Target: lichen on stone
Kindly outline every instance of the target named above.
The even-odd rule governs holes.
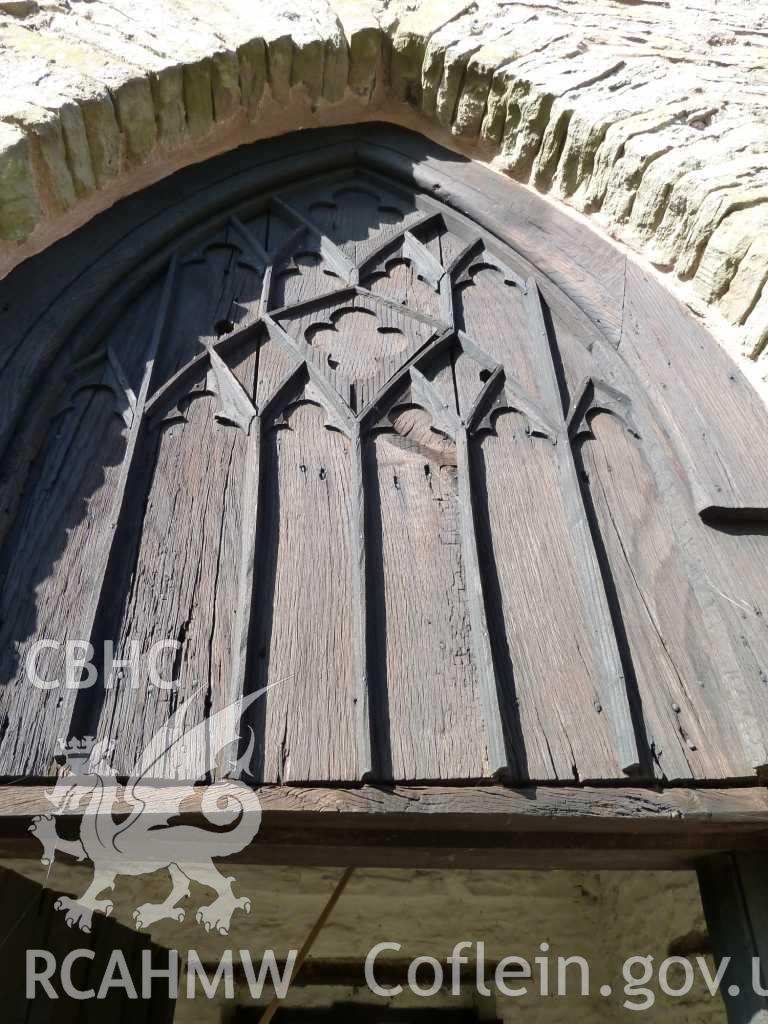
[[[750,352],[763,352],[768,316],[763,267],[768,164],[768,18],[759,6],[734,1],[630,4],[608,0],[312,0],[96,0],[71,4],[9,0],[0,5],[0,41],[6,90],[0,101],[1,228],[0,273],[4,273],[47,238],[57,237],[59,219],[86,200],[93,212],[104,189],[104,205],[131,189],[137,167],[145,181],[214,151],[294,128],[380,117],[407,123],[594,217],[600,228],[671,273],[694,308],[719,311]]]

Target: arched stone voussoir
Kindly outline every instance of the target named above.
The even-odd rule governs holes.
[[[601,229],[670,274],[676,288],[696,310],[714,313],[723,335],[759,364],[768,361],[768,157],[766,39],[759,10],[734,0],[694,6],[691,0],[674,5],[556,1],[545,6],[492,0],[376,0],[114,0],[0,2],[0,45],[4,86],[0,104],[0,277],[116,201],[183,167],[238,146],[304,128],[378,120],[407,125],[592,216]]]

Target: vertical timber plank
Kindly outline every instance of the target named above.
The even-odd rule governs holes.
[[[625,677],[611,613],[577,474],[573,453],[565,430],[558,443],[558,457],[564,485],[563,492],[587,606],[594,651],[602,672],[602,690],[600,697],[608,712],[615,734],[616,747],[621,770],[627,774],[636,773],[640,767],[640,756],[628,696]],[[524,295],[533,342],[538,350],[543,392],[551,414],[562,409],[560,392],[538,286],[534,278],[527,280]]]
[[[170,261],[150,346],[147,353],[144,374],[133,412],[133,416],[111,509],[110,522],[111,537],[106,549],[108,553],[104,565],[95,575],[91,593],[86,606],[83,634],[93,644],[97,620],[110,582],[110,572],[119,553],[115,547],[115,541],[131,490],[130,481],[136,470],[136,452],[139,439],[146,427],[144,409],[151,392],[151,387],[156,360],[167,326],[169,308],[175,292],[178,262],[175,256]],[[59,740],[67,740],[71,734],[79,690],[75,688],[68,688],[59,710],[56,730],[51,739],[54,744]]]
[[[369,697],[368,658],[368,642],[366,527],[366,515],[363,443],[360,420],[356,419],[352,425],[350,444],[351,464],[350,508],[350,548],[354,626],[354,654],[358,693],[355,699],[357,723],[358,769],[361,780],[366,779],[373,770],[371,707]]]
[[[460,510],[461,538],[471,630],[471,647],[480,690],[487,733],[489,772],[495,776],[509,766],[504,740],[503,723],[497,688],[497,684],[485,607],[485,601],[478,549],[477,523],[473,503],[470,445],[467,429],[462,425],[456,432],[458,495]]]
[[[728,958],[721,985],[729,1024],[768,1024],[768,996],[759,994],[758,989],[765,991],[768,966],[768,856],[762,853],[730,853],[713,856],[701,862],[697,871],[704,912],[718,964]]]

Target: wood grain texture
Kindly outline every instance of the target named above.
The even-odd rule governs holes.
[[[356,412],[362,411],[395,374],[405,361],[422,348],[439,330],[441,325],[414,310],[411,315],[401,305],[381,299],[375,299],[363,289],[345,291],[338,297],[330,295],[283,310],[274,311],[275,320],[295,341],[301,354],[329,381],[345,402]]]
[[[371,689],[370,680],[371,664],[368,604],[369,585],[367,523],[366,472],[365,447],[360,421],[356,420],[351,428],[350,447],[350,503],[349,530],[352,614],[354,672],[357,692],[355,699],[358,772],[360,779],[367,779],[375,774]]]
[[[189,404],[186,423],[165,427],[157,438],[151,485],[147,495],[144,527],[119,628],[116,659],[129,659],[132,642],[144,653],[159,641],[171,640],[181,645],[177,651],[167,650],[156,660],[163,680],[173,680],[174,689],[160,689],[150,681],[146,659],[138,677],[105,680],[105,695],[98,735],[116,740],[115,763],[123,773],[132,770],[153,734],[182,702],[194,703],[184,723],[189,728],[223,705],[233,642],[233,613],[237,605],[239,548],[245,442],[241,431],[215,422],[216,400],[205,395]],[[173,776],[182,766],[162,764],[157,773]]]
[[[53,426],[54,433],[32,479],[19,517],[3,551],[2,577],[5,581],[0,609],[0,661],[3,685],[0,689],[0,713],[3,724],[0,757],[3,774],[50,774],[59,734],[59,685],[66,682],[66,643],[89,638],[87,617],[94,577],[106,562],[111,541],[110,512],[118,485],[126,444],[126,427],[115,414],[114,395],[104,390],[80,392],[72,409],[58,417]],[[42,651],[37,659],[38,675],[54,684],[52,690],[41,690],[30,683],[26,662],[36,640],[51,640],[57,647]]]
[[[383,125],[373,137],[361,139],[358,145],[359,157],[379,173],[397,177],[427,194],[438,194],[447,206],[466,215],[524,257],[568,296],[576,300],[615,344],[621,333],[625,261],[607,241],[598,237],[576,218],[564,217],[550,204],[539,203],[524,190],[499,189],[482,167],[458,155],[444,151],[430,151],[416,135],[403,139],[397,129]]]
[[[452,786],[432,783],[427,785],[304,787],[297,785],[266,785],[254,787],[267,819],[275,823],[288,814],[296,824],[318,820],[318,827],[343,828],[353,819],[360,829],[375,830],[393,825],[419,830],[435,821],[453,829],[551,832],[563,831],[684,835],[729,830],[765,834],[768,792],[763,786],[717,788],[711,787],[544,786],[512,787],[495,784]],[[0,820],[4,834],[14,835],[14,828],[49,807],[45,785],[12,785],[0,784]],[[184,786],[149,785],[141,797],[147,801],[146,813],[162,815],[167,807],[181,805],[183,813],[198,814],[207,788]],[[131,796],[121,787],[107,781],[104,791],[106,800],[121,814],[129,812]],[[61,813],[65,819],[90,813],[91,787],[84,787]]]
[[[380,535],[369,569],[376,579],[375,620],[377,663],[385,681],[388,741],[382,753],[384,777],[416,780],[441,777],[449,764],[458,778],[482,778],[488,774],[487,743],[475,668],[472,659],[471,628],[467,604],[457,488],[455,446],[431,432],[428,414],[420,410],[407,410],[395,419],[395,433],[378,435],[369,447],[372,518],[370,536]]]
[[[477,485],[486,509],[486,571],[493,578],[498,599],[492,628],[497,638],[497,664],[503,672],[505,698],[518,706],[525,749],[519,756],[528,778],[537,781],[615,777],[621,770],[617,761],[611,727],[599,704],[600,670],[593,651],[584,592],[572,542],[557,453],[549,440],[527,437],[521,416],[504,414],[496,418],[497,434],[484,436],[478,447]]]
[[[626,677],[607,594],[608,582],[600,565],[590,522],[581,491],[572,448],[561,410],[562,395],[558,370],[561,360],[557,346],[557,337],[551,331],[551,320],[545,316],[545,305],[534,277],[527,279],[523,294],[531,337],[540,367],[545,409],[555,417],[554,422],[561,428],[557,452],[569,529],[575,553],[579,577],[576,582],[583,594],[589,626],[592,651],[600,672],[600,689],[595,702],[609,720],[614,734],[614,744],[622,772],[627,775],[638,774],[644,767],[638,743],[637,724],[632,717]],[[620,403],[624,396],[612,391],[612,399]]]
[[[328,188],[324,184],[302,189],[300,193],[287,196],[287,201],[342,250],[354,265],[358,265],[368,257],[375,247],[419,218],[412,199],[358,176],[335,180]]]
[[[511,761],[519,771],[514,752],[510,758],[508,744],[505,740],[505,706],[499,694],[499,687],[493,661],[493,648],[486,609],[486,596],[480,554],[480,526],[473,489],[472,455],[468,430],[459,427],[456,431],[457,473],[459,513],[465,590],[470,629],[471,658],[478,678],[478,693],[487,740],[487,774],[493,777],[508,774]],[[507,732],[514,734],[515,730],[507,725]]]
[[[286,416],[286,426],[268,434],[265,476],[270,491],[265,495],[265,513],[269,523],[264,555],[263,617],[257,641],[260,684],[278,684],[267,694],[262,776],[265,781],[354,780],[358,775],[354,704],[358,697],[352,653],[353,599],[350,541],[345,525],[350,522],[352,503],[349,440],[337,431],[325,428],[325,411],[316,404],[302,403],[293,407]]]
[[[762,767],[768,754],[768,694],[765,689],[768,678],[768,623],[765,616],[764,577],[762,568],[768,555],[768,527],[758,523],[739,525],[725,523],[711,528],[698,521],[695,525],[702,564],[706,567],[700,578],[700,586],[707,600],[707,606],[725,629],[719,633],[718,650],[726,648],[734,653],[730,679],[735,677],[736,685],[728,685],[730,700],[739,699],[738,721],[749,722],[751,737],[745,753],[752,766]]]
[[[620,350],[667,421],[690,478],[697,512],[711,520],[765,520],[768,516],[768,409],[744,376],[689,312],[672,302],[660,283],[634,266],[628,266],[625,311]]]
[[[366,261],[360,283],[374,293],[431,317],[439,318],[441,313],[439,284],[431,283],[421,275],[409,256],[405,233],[394,240],[394,244],[386,248],[384,252]],[[416,240],[442,269],[450,263],[450,235],[443,229],[441,224],[430,221],[423,229],[414,228]]]
[[[327,133],[328,148],[296,140],[211,163],[144,197],[111,229],[92,225],[93,257],[58,261],[39,318],[25,314],[0,355],[14,375],[27,366],[40,398],[30,403],[27,379],[2,377],[1,425],[11,443],[0,465],[3,670],[0,710],[0,772],[48,775],[56,736],[75,730],[115,740],[120,770],[130,770],[145,742],[179,708],[189,708],[188,727],[261,686],[273,686],[249,715],[256,753],[242,768],[259,782],[338,783],[493,779],[522,782],[621,781],[625,772],[690,783],[746,779],[768,764],[767,631],[764,616],[761,411],[742,386],[713,342],[635,267],[629,271],[621,340],[624,267],[578,224],[562,224],[511,184],[395,130]],[[42,632],[117,642],[117,658],[161,640],[182,640],[181,651],[162,666],[178,685],[170,692],[108,679],[100,656],[98,685],[78,696],[23,692],[17,671],[26,645]],[[161,317],[162,276],[172,257],[178,274]]]
[[[592,420],[593,440],[584,440],[580,454],[590,496],[608,562],[649,735],[652,756],[657,772],[669,780],[749,774],[736,736],[723,735],[721,724],[708,706],[707,690],[719,691],[717,667],[712,658],[710,634],[695,595],[665,502],[643,457],[642,443],[632,438],[624,425],[613,416],[602,414]],[[616,473],[616,466],[623,467],[620,478]]]
[[[454,305],[456,312],[456,326],[474,339],[495,362],[504,367],[508,379],[514,379],[532,399],[541,398],[542,378],[520,289],[505,281],[503,271],[485,261],[482,254],[477,255],[454,281]]]
[[[102,558],[93,568],[90,590],[84,606],[81,642],[87,639],[89,655],[93,656],[93,667],[88,669],[89,677],[96,665],[103,665],[107,656],[107,642],[112,641],[100,629],[107,605],[113,596],[109,589],[119,558],[120,546],[127,536],[134,487],[140,488],[142,475],[141,444],[148,428],[147,405],[156,371],[158,357],[170,326],[169,314],[177,283],[178,259],[174,256],[167,267],[162,292],[155,315],[150,339],[142,360],[140,381],[131,416],[125,449],[108,514],[108,542]],[[96,668],[96,680],[90,679],[87,689],[65,687],[58,707],[55,734],[57,747],[67,742],[84,719],[94,721],[99,698],[106,683],[104,677],[99,681]]]
[[[640,788],[534,787],[518,790],[497,786],[434,786],[379,788],[261,787],[256,791],[263,809],[262,826],[255,841],[233,859],[248,863],[419,868],[613,870],[691,870],[713,853],[727,851],[767,852],[765,789],[717,790],[672,789],[661,792]],[[47,809],[43,787],[4,787],[0,789],[0,853],[13,858],[39,858],[39,844],[27,831],[31,815]],[[188,791],[164,787],[143,791],[145,823],[160,822]],[[180,807],[183,823],[211,827],[199,812],[205,787],[199,787]],[[117,811],[128,814],[132,806],[120,789],[104,794]],[[89,809],[78,800],[64,816],[74,822]]]

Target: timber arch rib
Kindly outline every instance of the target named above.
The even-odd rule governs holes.
[[[652,281],[595,240],[570,222],[556,223],[544,202],[404,132],[369,129],[321,133],[277,147],[256,146],[194,169],[113,211],[18,272],[3,285],[18,315],[4,342],[2,596],[0,600],[0,773],[31,780],[55,774],[58,738],[91,734],[112,743],[115,774],[129,774],[150,737],[181,707],[187,728],[261,687],[272,687],[250,709],[238,765],[245,778],[263,784],[456,783],[702,783],[748,781],[768,763],[768,635],[765,616],[768,489],[766,411],[720,350]],[[92,642],[100,680],[88,689],[36,689],[24,677],[27,651],[38,638]],[[119,662],[144,654],[159,640],[181,643],[159,662],[174,691],[152,688],[143,669],[110,671],[102,652],[109,639]],[[62,648],[37,658],[43,678],[65,678]],[[617,260],[623,272],[621,319],[610,296]],[[162,763],[157,775],[184,778],[184,763]],[[524,200],[533,228],[508,223]],[[36,309],[23,307],[35,285]]]

